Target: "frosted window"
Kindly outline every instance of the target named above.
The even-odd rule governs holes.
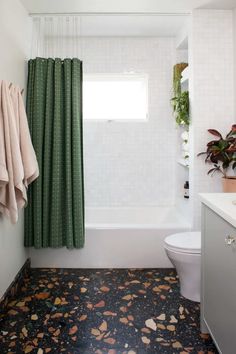
[[[148,79],[147,75],[133,74],[84,74],[83,93],[83,113],[84,119],[89,120],[146,120],[148,113]]]

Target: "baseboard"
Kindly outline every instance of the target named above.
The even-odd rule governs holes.
[[[0,316],[5,313],[5,311],[9,302],[10,302],[13,297],[17,297],[18,294],[22,286],[24,277],[29,273],[29,270],[31,266],[31,261],[29,257],[24,264],[15,277],[13,281],[7,289],[4,294],[0,300]]]

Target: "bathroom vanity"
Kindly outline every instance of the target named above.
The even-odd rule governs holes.
[[[201,194],[200,197],[202,204],[202,259],[201,264],[202,268],[201,277],[201,328],[202,332],[209,332],[211,335],[220,353],[225,354],[236,354],[236,193],[212,193],[210,194]]]

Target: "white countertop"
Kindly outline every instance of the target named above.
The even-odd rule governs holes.
[[[236,193],[202,193],[200,194],[199,194],[201,202],[203,203],[219,215],[224,219],[235,227],[236,227]]]

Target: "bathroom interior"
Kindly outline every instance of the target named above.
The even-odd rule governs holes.
[[[118,1],[72,0],[0,0],[0,41],[1,45],[0,74],[0,354],[26,353],[141,354],[208,353],[235,354],[236,342],[236,173],[236,0],[122,0]]]

